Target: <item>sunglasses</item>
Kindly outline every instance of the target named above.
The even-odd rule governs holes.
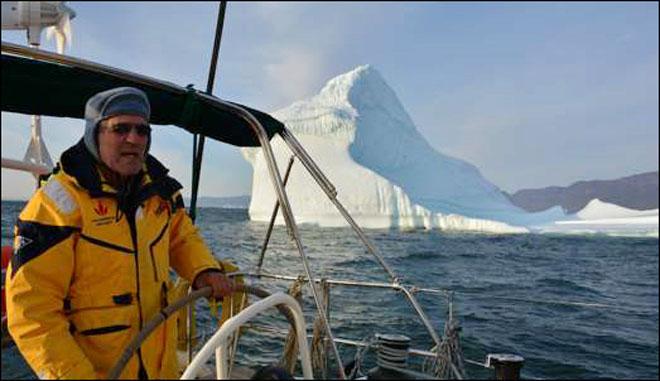
[[[151,133],[151,129],[150,125],[146,124],[119,123],[118,124],[107,126],[107,130],[119,135],[123,136],[129,134],[130,131],[134,129],[138,135],[142,137],[147,136]]]

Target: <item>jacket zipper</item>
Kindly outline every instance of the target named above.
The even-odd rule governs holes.
[[[157,284],[159,281],[155,259],[153,248],[154,248],[156,244],[158,244],[164,235],[165,232],[169,225],[169,221],[168,221],[161,231],[156,239],[150,244],[149,248],[150,252],[153,271],[154,275],[154,279]]]
[[[131,207],[129,211],[125,215],[126,218],[129,225],[134,249],[135,260],[136,270],[136,295],[137,304],[139,315],[139,327],[141,332],[143,326],[143,318],[141,309],[139,265],[139,259],[138,257],[139,253],[137,241],[137,233],[135,221],[135,212],[137,212],[137,208]],[[141,348],[137,348],[137,352],[139,363],[139,367],[140,369],[138,375],[140,374],[140,370],[147,374],[144,364],[141,352]]]

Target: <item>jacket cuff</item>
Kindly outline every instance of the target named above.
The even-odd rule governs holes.
[[[214,272],[223,273],[223,271],[219,268],[214,267],[210,268],[206,268],[202,269],[199,271],[193,276],[192,289],[195,290],[197,289],[196,284],[197,279],[201,274],[210,272]]]
[[[86,358],[85,361],[80,361],[66,371],[61,374],[56,378],[63,379],[94,379],[98,378],[98,375],[89,361]],[[42,375],[39,375],[39,378],[43,380]]]

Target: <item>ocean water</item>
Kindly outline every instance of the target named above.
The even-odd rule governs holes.
[[[488,353],[512,353],[525,357],[522,378],[575,378],[658,379],[658,271],[659,255],[657,238],[614,237],[595,235],[490,235],[445,233],[434,231],[365,230],[388,263],[406,284],[453,291],[453,310],[462,327],[461,342],[466,359],[483,362]],[[399,333],[411,336],[413,348],[428,349],[433,345],[424,327],[402,295],[392,291],[334,286],[330,295],[330,319],[335,337],[365,340],[377,333]],[[389,279],[375,260],[370,257],[352,230],[345,228],[322,228],[303,224],[300,229],[303,243],[315,276],[335,279],[385,282]],[[251,222],[245,209],[201,208],[197,222],[203,235],[218,257],[231,259],[245,270],[256,266],[267,228],[267,224]],[[237,362],[246,365],[277,361],[281,352],[284,335],[247,332],[239,341]],[[295,276],[304,272],[297,252],[289,240],[284,227],[275,227],[264,262],[264,269],[270,272]],[[417,297],[440,333],[447,313],[446,299],[442,295],[418,293]],[[32,374],[14,347],[2,352],[2,378],[30,378]],[[10,244],[13,225],[23,203],[2,201],[2,245]],[[214,323],[204,300],[197,303],[201,335],[212,335]],[[493,371],[474,365],[466,365],[469,378],[494,378]],[[273,290],[285,290],[290,283],[249,279],[251,283]],[[274,312],[256,324],[272,323],[285,329],[286,323]],[[348,362],[356,352],[352,346],[338,345],[343,362]],[[305,291],[306,322],[311,326],[310,293]],[[373,353],[366,356],[367,367],[373,363]]]

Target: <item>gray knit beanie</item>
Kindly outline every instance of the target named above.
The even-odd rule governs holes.
[[[98,124],[103,120],[110,117],[118,115],[126,114],[142,116],[148,123],[150,116],[150,106],[149,101],[145,93],[137,88],[129,87],[118,87],[98,93],[90,98],[86,103],[85,114],[86,123],[84,135],[84,143],[88,151],[94,156],[97,161],[100,161],[96,136]],[[151,141],[150,136],[147,148],[147,152]]]

